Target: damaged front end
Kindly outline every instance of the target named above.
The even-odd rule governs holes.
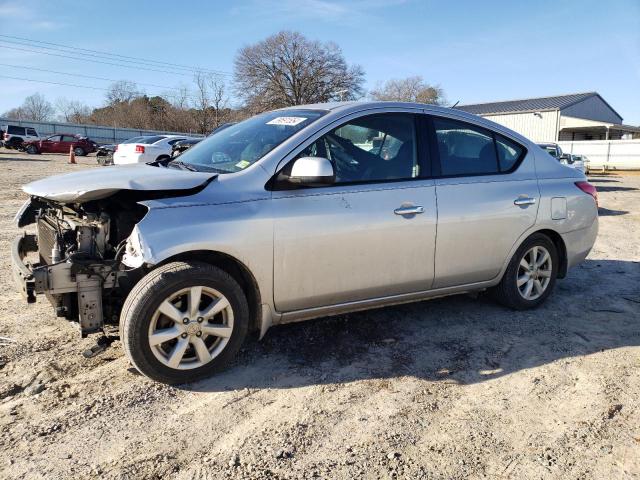
[[[187,179],[184,172],[157,167],[145,166],[146,178],[157,177],[151,182],[138,181],[134,189],[102,177],[94,180],[94,189],[84,189],[75,196],[51,186],[56,177],[28,185],[24,190],[32,196],[16,215],[15,222],[20,228],[35,224],[35,232],[25,232],[14,240],[12,248],[13,277],[18,288],[30,303],[36,302],[36,294],[44,294],[53,306],[57,316],[78,322],[82,336],[104,331],[105,325],[117,324],[124,299],[135,284],[146,272],[145,267],[138,258],[142,247],[138,238],[136,226],[148,212],[148,208],[140,203],[146,200],[193,195],[204,188],[213,178],[210,174],[204,179],[199,175]],[[87,175],[79,172],[62,178],[58,185],[68,184],[71,176]],[[82,178],[74,178],[82,185]]]
[[[17,223],[23,227],[26,222],[35,223],[37,233],[25,233],[14,240],[12,251],[14,278],[20,290],[30,303],[35,302],[37,294],[45,294],[55,309],[57,317],[78,321],[82,335],[102,331],[105,323],[117,323],[120,307],[132,281],[131,274],[122,263],[126,242],[136,223],[144,216],[146,209],[138,204],[125,206],[112,202],[91,202],[79,205],[63,205],[41,199],[32,199]],[[34,204],[39,207],[31,214]]]

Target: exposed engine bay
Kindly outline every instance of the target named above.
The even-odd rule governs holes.
[[[55,308],[57,316],[78,322],[83,336],[102,330],[105,324],[117,324],[120,310],[125,297],[142,273],[126,267],[122,262],[127,240],[135,225],[148,211],[123,191],[107,199],[92,201],[81,204],[60,204],[49,200],[33,198],[22,218],[21,227],[32,222],[36,225],[36,235],[26,235],[22,237],[21,256],[31,252],[37,253],[37,260],[29,265],[32,275],[32,290],[26,294],[30,301],[35,301],[34,293],[44,293]]]
[[[155,165],[140,164],[110,170],[101,175],[89,170],[41,179],[22,188],[30,197],[17,214],[15,220],[19,228],[35,224],[36,233],[25,233],[15,239],[12,248],[13,275],[17,286],[31,303],[36,301],[36,294],[44,294],[53,305],[57,316],[78,322],[82,335],[104,331],[105,325],[117,324],[124,300],[133,287],[149,270],[143,263],[136,226],[150,210],[142,202],[174,197],[191,196],[203,190],[217,175]]]

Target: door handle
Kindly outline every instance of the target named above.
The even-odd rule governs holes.
[[[394,214],[399,215],[405,215],[420,214],[424,213],[424,207],[420,206],[406,206],[408,207],[403,207],[397,208],[394,210]]]
[[[521,206],[532,205],[536,203],[536,199],[535,198],[525,197],[520,197],[514,201],[514,205]]]

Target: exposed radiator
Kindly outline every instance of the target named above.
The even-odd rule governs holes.
[[[37,223],[38,251],[41,262],[48,264],[52,263],[51,255],[54,244],[56,240],[56,227],[49,222],[45,217],[41,217]]]

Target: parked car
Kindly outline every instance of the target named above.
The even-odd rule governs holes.
[[[21,147],[24,142],[35,141],[41,140],[39,134],[34,128],[14,125],[1,125],[0,130],[4,131],[3,138],[3,143],[5,148],[12,149],[17,149]]]
[[[583,166],[583,167],[582,171],[586,174],[588,174],[591,166],[591,163],[588,157],[584,155],[578,154],[574,154],[573,156],[577,162],[582,162]]]
[[[490,290],[501,303],[514,309],[533,309],[545,301],[568,270],[583,261],[595,242],[598,227],[597,192],[581,172],[563,166],[521,135],[472,114],[431,105],[383,102],[351,102],[293,107],[260,114],[209,137],[165,166],[157,164],[129,165],[96,173],[91,170],[51,177],[24,186],[31,198],[15,216],[19,228],[36,222],[38,233],[21,235],[13,244],[13,276],[29,301],[44,292],[60,316],[78,322],[83,335],[104,330],[105,324],[118,322],[124,349],[132,364],[142,373],[163,383],[191,382],[219,371],[229,364],[250,331],[263,335],[272,325],[466,292]],[[28,252],[39,252],[40,262],[32,265],[24,261]]]
[[[569,154],[563,154],[560,158],[560,163],[576,169],[586,174],[586,166],[581,156],[577,155]]]
[[[558,144],[554,143],[538,143],[537,145],[548,153],[559,161],[561,158],[563,154],[563,152],[561,148]]]
[[[202,138],[193,138],[191,139],[182,140],[175,142],[172,146],[171,157],[174,158],[198,143],[204,139]]]
[[[76,156],[83,156],[96,151],[96,143],[85,137],[73,134],[55,134],[41,140],[24,142],[21,148],[30,154],[49,153],[64,153],[68,154],[72,148]]]
[[[109,165],[113,164],[113,153],[115,152],[116,146],[115,144],[107,144],[103,145],[99,145],[97,149],[96,155],[97,163],[103,166]]]
[[[157,161],[170,160],[172,152],[172,147],[176,142],[188,139],[190,137],[174,135],[155,135],[140,137],[136,142],[126,142],[118,145],[114,153],[113,160],[114,164],[147,163]]]

